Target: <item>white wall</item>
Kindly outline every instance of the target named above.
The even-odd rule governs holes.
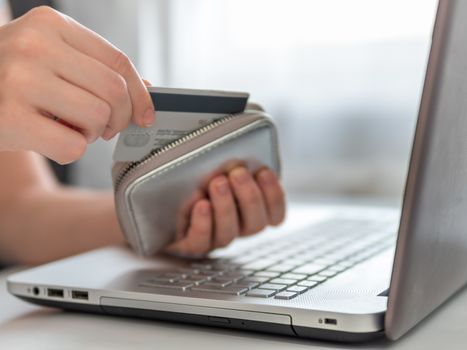
[[[252,98],[262,103],[278,122],[284,156],[284,181],[290,194],[304,193],[325,195],[400,196],[403,187],[430,40],[436,0],[428,0],[252,0],[61,0],[63,11],[110,40],[133,59],[141,73],[155,85],[164,86],[245,90],[252,93]],[[96,142],[78,165],[76,184],[95,187],[109,187],[112,143]]]

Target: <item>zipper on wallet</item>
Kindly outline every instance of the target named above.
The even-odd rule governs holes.
[[[147,155],[139,161],[131,162],[126,166],[122,169],[119,175],[116,179],[114,185],[114,191],[116,192],[124,179],[140,167],[164,153],[172,149],[201,135],[219,126],[236,117],[235,115],[228,115],[217,120],[191,132],[184,136],[178,139],[173,141],[162,147],[154,149]]]

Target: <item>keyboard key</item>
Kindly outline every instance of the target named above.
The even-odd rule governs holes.
[[[355,264],[349,261],[345,260],[346,261],[341,261],[335,266],[341,266],[347,268],[353,267]]]
[[[219,288],[223,288],[228,286],[228,285],[232,284],[231,282],[227,283],[217,283],[209,281],[207,281],[207,282],[199,284],[196,285],[199,286],[211,286]]]
[[[275,265],[274,265],[267,268],[268,271],[279,272],[287,272],[295,268],[297,265],[279,264]]]
[[[165,282],[169,283],[173,283],[178,281],[182,278],[178,277],[163,277],[162,275],[159,277],[153,277],[147,280],[146,281],[146,282],[151,283],[165,283]]]
[[[348,261],[353,262],[351,263],[357,264],[363,261],[364,259],[365,261],[365,257],[364,256],[360,254],[355,254],[357,255],[354,255],[348,258]]]
[[[168,282],[164,283],[162,282],[144,282],[139,284],[144,287],[159,288],[175,289],[184,291],[193,286],[193,284],[189,282],[186,281],[182,282],[176,282],[172,283]]]
[[[210,280],[218,275],[218,274],[211,275],[201,274],[196,274],[198,275],[193,275],[189,277],[192,278],[196,278],[194,277],[198,278],[199,277],[205,280]]]
[[[298,280],[288,279],[281,278],[277,278],[272,280],[271,279],[270,283],[282,284],[287,285],[292,285],[296,283],[297,281]]]
[[[240,265],[235,263],[224,262],[220,262],[213,265],[213,270],[220,271],[229,271],[234,270],[240,267]]]
[[[301,256],[297,255],[294,256],[285,260],[284,261],[285,264],[289,264],[293,265],[298,266],[302,265],[310,261],[312,259],[306,254],[302,254]]]
[[[306,264],[292,271],[293,273],[297,273],[310,275],[315,274],[325,269],[326,267],[327,266],[311,263],[307,264]]]
[[[345,271],[347,268],[343,266],[339,265],[333,265],[328,268],[328,270],[335,271],[338,273],[341,272]]]
[[[172,272],[168,272],[163,275],[163,276],[169,278],[181,278],[185,275],[187,274],[179,273]]]
[[[209,292],[225,294],[238,295],[242,294],[248,291],[248,289],[247,288],[230,286],[223,288],[211,285],[202,285],[200,286],[196,286],[192,288],[193,291],[204,292]]]
[[[331,265],[336,263],[338,259],[330,259],[325,257],[321,257],[313,260],[312,261],[313,264],[324,265],[326,266]]]
[[[263,283],[268,281],[270,279],[266,277],[254,276],[250,276],[245,279],[246,282],[256,282]]]
[[[322,282],[326,281],[328,277],[319,275],[315,275],[310,277],[307,280],[321,283]]]
[[[176,271],[182,275],[188,276],[193,274],[197,274],[200,273],[200,270],[192,268],[181,268]]]
[[[216,276],[222,273],[218,271],[208,270],[201,270],[200,273],[201,275],[210,276]]]
[[[154,277],[158,277],[175,278],[181,279],[182,278],[186,278],[191,274],[186,272],[185,272],[177,270],[178,271],[171,272],[167,272],[163,274]]]
[[[265,277],[274,278],[280,275],[281,274],[277,272],[267,271],[259,271],[254,274],[254,276],[260,276]]]
[[[294,286],[287,288],[287,291],[290,292],[302,293],[308,290],[308,287],[304,286]]]
[[[234,282],[236,282],[246,277],[247,276],[242,273],[238,272],[229,272],[221,276],[231,279]]]
[[[269,289],[279,291],[281,291],[287,288],[287,285],[279,284],[269,283],[265,283],[267,284],[263,284],[258,288],[265,289]]]
[[[255,257],[249,256],[245,256],[241,255],[243,256],[234,257],[232,260],[233,262],[237,264],[242,265],[249,263],[255,260]]]
[[[254,297],[267,298],[272,296],[277,292],[274,290],[264,289],[260,289],[256,288],[258,289],[254,289],[246,293],[246,296]]]
[[[231,286],[237,287],[241,287],[249,289],[249,290],[254,288],[258,287],[260,283],[256,282],[245,282],[241,281],[239,282],[234,284]]]
[[[282,275],[281,274],[281,278],[287,279],[302,280],[306,278],[308,276],[304,274],[288,273],[287,273]]]
[[[186,279],[184,279],[179,282],[182,282],[189,283],[193,285],[199,285],[203,283],[205,283],[203,282],[205,281],[201,282],[194,280]]]
[[[229,277],[223,276],[218,276],[211,279],[211,281],[215,283],[232,283],[233,281],[233,279]]]
[[[187,276],[187,280],[189,280],[193,281],[197,284],[202,283],[208,280],[209,280],[206,276],[196,275],[192,275],[188,277]]]
[[[246,269],[255,270],[262,270],[272,265],[276,264],[277,261],[276,260],[268,259],[262,259],[260,260],[248,263],[242,266],[242,268]]]
[[[324,270],[319,273],[319,276],[323,276],[328,278],[333,277],[338,274],[338,272],[333,270]]]
[[[285,261],[291,258],[293,253],[294,254],[297,252],[295,250],[292,254],[291,252],[277,252],[271,253],[271,257],[272,256],[279,261]]]
[[[250,270],[240,269],[233,272],[238,272],[244,274],[242,275],[248,276],[252,275],[256,272],[252,270]]]
[[[369,258],[374,255],[375,255],[375,254],[374,250],[370,249],[369,250],[365,250],[365,251],[359,254],[360,255],[362,256],[364,260],[368,259]]]
[[[231,285],[224,288],[222,289],[225,290],[227,294],[238,295],[240,295],[246,293],[248,290],[249,289],[242,286]]]
[[[295,292],[284,291],[277,294],[276,294],[274,298],[277,299],[285,300],[289,300],[299,295],[299,293]]]
[[[205,286],[208,285],[214,286],[218,286],[222,288],[227,286],[233,283],[232,282],[231,280],[224,280],[215,278],[210,281],[208,281],[201,285]]]
[[[320,282],[312,281],[304,280],[306,281],[302,281],[298,282],[297,286],[303,286],[308,288],[312,288],[318,285],[319,283]]]

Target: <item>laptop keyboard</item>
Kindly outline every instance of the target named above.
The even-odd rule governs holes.
[[[396,228],[393,221],[381,220],[376,221],[347,219],[333,219],[275,240],[260,244],[229,258],[209,259],[193,263],[187,268],[158,273],[140,283],[141,286],[177,290],[190,293],[189,291],[240,295],[250,298],[273,298],[285,300],[291,299],[323,283],[394,246],[396,237]]]

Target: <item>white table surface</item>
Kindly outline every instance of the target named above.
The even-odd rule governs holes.
[[[384,339],[373,342],[358,345],[324,342],[258,333],[148,320],[66,312],[59,310],[34,306],[9,295],[6,289],[6,277],[16,269],[8,269],[0,272],[0,349],[32,349],[36,350],[45,349],[184,349],[260,350],[265,349],[352,349],[356,348],[373,349],[441,349],[447,347],[451,349],[467,349],[467,290],[463,290],[399,341],[391,342]]]

